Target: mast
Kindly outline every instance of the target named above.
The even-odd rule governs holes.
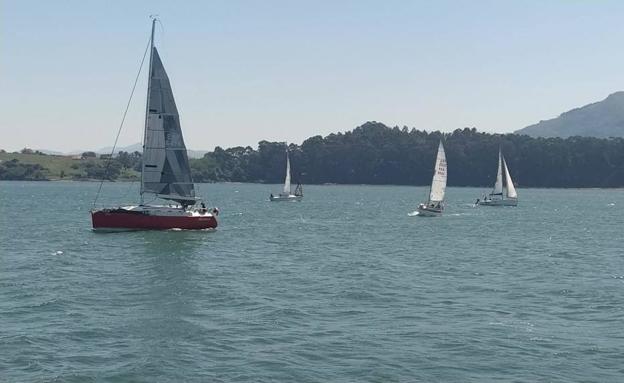
[[[145,146],[148,124],[149,102],[151,87],[152,68],[153,60],[154,40],[155,24],[158,19],[154,16],[149,16],[152,18],[152,22],[150,42],[150,57],[148,75],[148,83],[146,101],[144,132],[142,149],[141,164],[140,203],[142,206],[144,202],[144,196],[143,198],[144,191],[143,180],[144,166]]]

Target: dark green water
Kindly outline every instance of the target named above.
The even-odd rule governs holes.
[[[407,216],[425,196],[427,188],[355,186],[308,186],[302,203],[269,203],[266,197],[279,186],[226,184],[200,185],[200,192],[222,211],[217,232],[139,232],[104,234],[91,232],[88,213],[97,185],[92,183],[53,183],[1,182],[0,187],[0,382],[406,382],[571,381],[624,382],[624,190],[520,190],[519,208],[472,208],[472,203],[485,189],[449,188],[446,216],[428,219]],[[103,202],[133,201],[135,195],[129,184],[105,184]]]

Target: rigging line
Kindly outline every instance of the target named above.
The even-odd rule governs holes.
[[[161,21],[160,18],[156,17],[156,21],[159,25],[160,26],[161,32],[164,38],[164,36],[165,30],[164,25]]]
[[[141,61],[140,66],[133,85],[130,96],[127,103],[125,110],[123,114],[121,122],[117,132],[115,140],[110,155],[107,160],[104,173],[104,176],[100,182],[96,195],[93,202],[93,208],[94,208],[101,192],[102,186],[109,169],[111,161],[113,157],[118,141],[124,123],[132,100],[144,63],[150,45],[150,41],[148,39],[148,43],[145,49],[144,54]]]
[[[164,24],[163,24],[157,14],[155,18],[157,24],[159,25],[160,33],[160,41],[159,46],[164,50],[162,51],[166,51],[165,45],[165,31]]]

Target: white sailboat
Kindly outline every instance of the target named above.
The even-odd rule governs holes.
[[[444,198],[447,181],[447,165],[444,148],[441,140],[440,142],[437,153],[436,163],[435,164],[433,177],[428,200],[426,203],[419,204],[418,209],[418,216],[431,217],[439,216],[442,214],[444,207]]]
[[[500,149],[499,148],[498,168],[496,182],[492,191],[489,195],[484,196],[482,200],[478,200],[477,204],[485,206],[517,206],[518,200],[518,196],[511,177],[508,167]]]
[[[270,201],[300,201],[303,197],[303,189],[300,183],[297,184],[294,194],[291,193],[291,175],[290,162],[288,148],[286,148],[286,172],[284,184],[283,189],[277,196],[272,194],[270,196]]]

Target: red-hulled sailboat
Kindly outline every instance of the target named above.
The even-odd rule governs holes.
[[[183,138],[177,109],[168,77],[154,44],[154,32],[156,19],[153,18],[150,42],[150,60],[141,177],[140,203],[136,205],[91,210],[93,230],[148,230],[171,229],[213,229],[217,227],[218,209],[207,209],[202,201],[196,197],[186,149]],[[144,203],[146,196],[152,200],[161,199],[169,201],[168,205],[153,205]]]

